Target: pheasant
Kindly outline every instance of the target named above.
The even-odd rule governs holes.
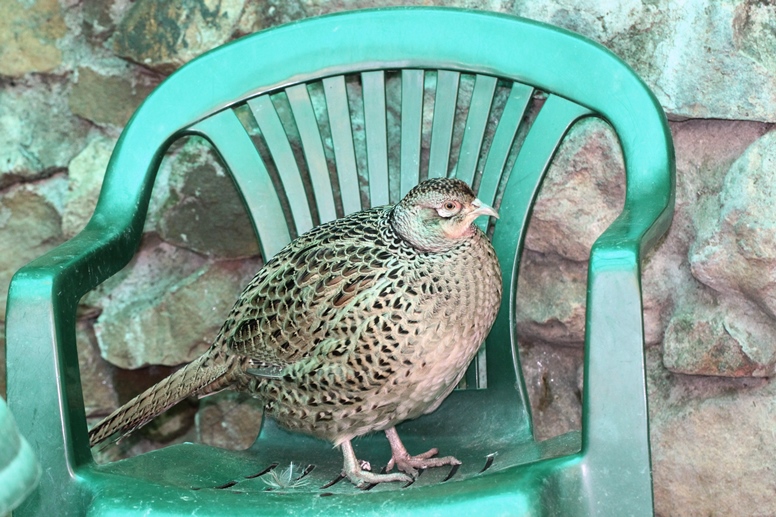
[[[486,235],[472,223],[479,216],[499,217],[496,211],[476,198],[466,182],[444,178],[424,181],[410,191],[397,205],[368,209],[322,225],[298,237],[264,265],[241,294],[212,345],[203,355],[142,393],[101,421],[89,433],[92,447],[116,433],[129,433],[191,394],[202,396],[228,388],[247,391],[262,400],[266,414],[287,429],[322,438],[341,448],[344,458],[343,473],[357,486],[385,482],[410,482],[421,468],[460,464],[456,457],[436,457],[436,448],[415,456],[408,454],[395,429],[396,424],[435,411],[459,382],[495,320],[501,297],[501,274],[496,255]],[[386,473],[373,473],[357,459],[351,443],[352,438],[376,431],[384,431],[393,452]],[[400,472],[389,472],[395,465]]]

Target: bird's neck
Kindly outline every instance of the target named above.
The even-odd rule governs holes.
[[[461,236],[452,238],[439,228],[429,228],[418,211],[406,208],[400,203],[391,210],[389,221],[394,231],[406,242],[414,248],[421,252],[442,253],[450,250],[461,244]]]

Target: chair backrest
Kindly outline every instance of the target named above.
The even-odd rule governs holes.
[[[422,178],[453,175],[473,184],[482,200],[499,207],[501,216],[491,233],[504,274],[505,294],[498,320],[489,338],[484,364],[473,370],[468,383],[487,387],[488,420],[464,419],[458,422],[462,435],[498,429],[511,438],[530,439],[532,433],[529,406],[517,355],[514,307],[520,251],[532,204],[554,153],[569,127],[583,116],[598,116],[610,123],[621,141],[628,182],[623,212],[600,240],[636,256],[668,228],[673,206],[673,150],[662,109],[639,77],[605,49],[564,31],[498,14],[434,8],[362,11],[307,20],[246,37],[207,53],[178,70],[150,95],[128,123],[111,158],[95,213],[83,233],[18,273],[10,292],[9,317],[52,321],[27,339],[50,343],[33,352],[40,366],[33,374],[21,368],[24,352],[9,347],[9,398],[12,403],[33,387],[58,393],[60,398],[35,408],[13,408],[19,418],[31,422],[47,419],[49,447],[65,449],[69,467],[90,461],[78,375],[74,332],[75,310],[82,295],[129,263],[139,244],[157,168],[168,145],[184,135],[199,135],[211,142],[233,176],[255,228],[265,258],[271,256],[295,236],[318,224],[365,207],[395,202]],[[33,308],[31,290],[49,297],[46,306]],[[608,252],[596,264],[604,265],[617,254]]]

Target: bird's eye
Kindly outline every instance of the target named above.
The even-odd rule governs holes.
[[[457,214],[461,209],[461,204],[455,201],[445,201],[437,210],[439,215],[444,218],[448,218],[453,216]]]

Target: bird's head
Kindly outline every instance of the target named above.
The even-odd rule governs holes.
[[[414,247],[422,251],[439,252],[453,248],[463,239],[471,236],[476,231],[472,224],[477,217],[484,215],[498,218],[498,213],[491,207],[477,199],[469,186],[461,180],[448,178],[438,178],[425,181],[415,187],[394,207],[392,215],[392,225],[399,235]]]

